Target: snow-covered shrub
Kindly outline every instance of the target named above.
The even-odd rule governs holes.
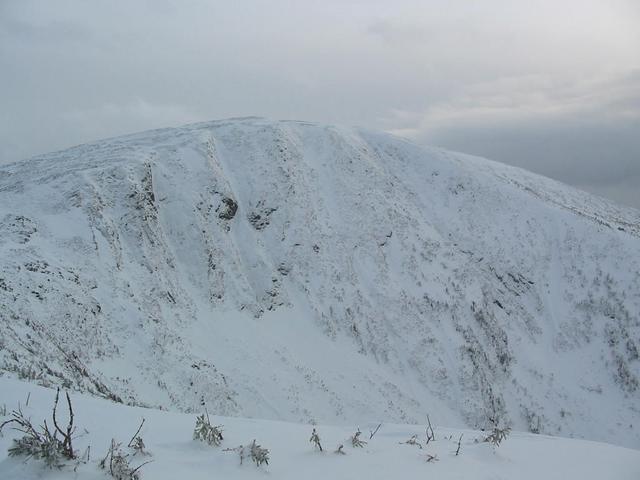
[[[418,437],[418,436],[414,434],[408,440],[404,442],[399,442],[402,444],[406,444],[410,445],[417,446],[421,449],[423,448],[421,443],[417,441]]]
[[[268,466],[269,460],[269,449],[264,448],[257,444],[254,438],[250,447],[250,454],[252,459],[256,464],[256,466],[260,466],[262,463],[266,463]]]
[[[502,429],[495,427],[489,435],[485,437],[484,442],[488,442],[493,444],[494,446],[498,447],[503,440],[505,440],[510,433],[511,428],[507,427]]]
[[[215,426],[211,424],[208,415],[203,414],[197,417],[193,435],[194,440],[197,440],[205,442],[213,446],[219,446],[223,440],[222,429],[222,425]]]
[[[352,447],[361,448],[368,443],[367,442],[359,439],[361,432],[359,428],[358,429],[351,438]]]
[[[127,446],[134,451],[133,455],[139,454],[144,455],[150,455],[150,453],[146,450],[146,446],[144,442],[142,437],[139,435],[145,421],[144,417],[141,423],[136,432],[131,439]]]
[[[233,448],[228,448],[223,451],[230,452],[237,452],[240,458],[240,464],[242,465],[245,458],[250,457],[254,463],[259,467],[262,463],[269,464],[269,450],[260,446],[254,439],[250,445],[241,445],[237,447]]]
[[[146,446],[141,436],[136,436],[128,446],[129,447],[133,449],[134,451],[133,455],[139,454],[146,455],[149,453],[145,450]]]
[[[136,467],[133,467],[129,462],[130,455],[123,451],[120,443],[116,443],[115,439],[112,439],[107,455],[102,459],[99,465],[102,469],[108,470],[108,473],[116,480],[140,480],[141,476],[141,472],[140,469],[150,461],[143,463]]]
[[[541,432],[542,418],[540,414],[535,411],[530,409],[526,407],[522,407],[524,417],[527,423],[528,429],[531,433],[538,434]]]
[[[70,398],[67,392],[66,396],[69,412],[69,421],[65,431],[59,426],[56,412],[59,399],[59,389],[56,394],[52,415],[54,429],[50,429],[46,421],[39,427],[34,427],[29,418],[25,417],[20,407],[11,413],[12,418],[0,424],[0,433],[6,425],[14,425],[13,429],[23,434],[22,438],[14,439],[8,450],[9,456],[22,456],[41,460],[49,467],[61,468],[76,457],[72,444],[72,436],[74,432],[73,420],[74,416]]]
[[[65,464],[66,459],[63,452],[62,443],[53,435],[47,430],[46,432],[27,434],[21,438],[13,440],[13,444],[9,447],[8,452],[9,456],[23,456],[28,459],[33,458],[41,460],[50,468],[62,468]]]

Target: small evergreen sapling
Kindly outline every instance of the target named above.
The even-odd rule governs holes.
[[[59,400],[59,388],[56,393],[52,416],[54,429],[50,429],[46,421],[38,428],[34,427],[29,418],[25,417],[20,407],[11,413],[11,418],[0,425],[0,433],[3,427],[11,424],[15,425],[14,430],[21,432],[24,436],[18,439],[14,439],[8,450],[9,456],[24,456],[43,460],[48,467],[62,468],[70,461],[76,459],[76,455],[72,445],[73,436],[75,429],[73,424],[74,416],[71,402],[68,392],[66,396],[69,413],[69,420],[65,430],[59,426],[57,416],[57,408]]]
[[[133,455],[135,456],[137,454],[146,455],[149,453],[145,450],[146,446],[141,436],[136,436],[128,446],[129,447],[133,449],[134,451]]]
[[[197,417],[193,436],[194,440],[199,440],[208,443],[208,444],[216,447],[220,445],[223,439],[222,430],[222,425],[216,425],[218,426],[211,425],[208,414],[208,413],[201,415]]]
[[[414,434],[408,440],[404,442],[400,442],[401,444],[405,444],[417,446],[421,449],[423,448],[421,443],[417,441],[418,436]]]
[[[363,446],[367,444],[367,442],[362,440],[359,438],[362,432],[361,432],[359,428],[358,429],[351,438],[351,442],[353,447],[356,448],[363,448]]]
[[[309,441],[310,442],[312,442],[316,448],[318,448],[321,453],[323,450],[321,445],[320,438],[315,428],[314,427]]]
[[[486,437],[485,436],[484,442],[492,443],[497,448],[503,440],[505,440],[510,433],[510,427],[506,427],[501,429],[495,426],[491,433]]]
[[[141,476],[141,468],[153,460],[150,460],[134,467],[129,463],[129,458],[138,454],[145,455],[152,455],[145,449],[146,447],[140,433],[145,422],[144,417],[137,430],[127,445],[133,452],[132,454],[126,453],[122,448],[122,444],[112,439],[110,446],[106,455],[99,463],[100,468],[104,469],[108,469],[109,474],[116,480],[140,480]]]
[[[260,466],[263,463],[269,464],[269,449],[264,448],[257,444],[254,438],[250,447],[250,452],[252,460],[256,463],[256,466]]]
[[[269,464],[269,450],[260,446],[254,439],[250,445],[241,445],[237,447],[224,449],[223,451],[228,452],[237,452],[240,458],[240,463],[242,466],[244,459],[249,455],[258,468],[262,463]]]
[[[39,434],[35,435],[27,434],[21,438],[13,440],[13,444],[8,450],[8,456],[23,456],[29,458],[41,459],[50,468],[61,468],[65,466],[65,459],[59,439],[46,430]]]
[[[143,463],[136,467],[130,466],[129,459],[130,455],[124,452],[121,447],[121,443],[116,443],[115,439],[112,439],[110,447],[106,455],[99,464],[100,468],[104,469],[108,469],[109,474],[116,480],[140,480],[141,476],[141,472],[140,469],[145,465],[151,462],[151,460]]]

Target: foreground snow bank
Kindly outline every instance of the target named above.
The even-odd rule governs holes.
[[[235,479],[271,477],[281,479],[425,478],[446,478],[564,479],[639,479],[640,475],[640,451],[599,443],[514,432],[497,449],[486,443],[475,443],[474,439],[482,437],[482,432],[435,427],[436,440],[423,449],[402,443],[415,434],[423,441],[424,426],[384,424],[373,438],[369,441],[369,425],[360,425],[367,445],[360,449],[352,448],[349,438],[357,426],[317,426],[325,452],[315,451],[309,440],[312,426],[280,422],[211,416],[211,420],[224,425],[224,440],[221,448],[213,448],[192,439],[195,416],[119,405],[75,393],[72,397],[78,437],[74,448],[83,452],[91,445],[91,460],[74,470],[47,470],[40,462],[7,457],[7,450],[17,432],[5,429],[0,440],[0,479],[93,479],[109,477],[97,467],[112,438],[127,443],[142,419],[146,420],[141,434],[152,457],[133,458],[135,465],[151,458],[153,462],[143,467],[143,478],[157,480],[181,478],[194,480],[216,478]],[[0,377],[0,408],[5,404],[8,413],[19,404],[35,425],[50,417],[55,391]],[[237,454],[222,450],[251,442],[254,438],[270,451],[271,460],[268,466],[257,468],[249,462],[240,465]],[[464,433],[460,454],[456,458],[455,453],[459,433]],[[344,444],[345,456],[333,453],[338,444]],[[438,461],[427,462],[427,455],[437,455]]]

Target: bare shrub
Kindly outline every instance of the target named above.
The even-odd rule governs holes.
[[[132,449],[134,451],[133,455],[139,454],[144,455],[148,455],[151,453],[146,450],[146,446],[144,442],[142,437],[139,435],[142,428],[146,420],[143,418],[140,425],[128,444],[127,447]]]
[[[427,414],[427,420],[428,424],[426,428],[426,443],[427,445],[430,441],[434,441],[436,440],[434,431],[431,424],[429,416]]]
[[[461,446],[461,442],[463,435],[464,434],[461,434],[457,443],[457,448],[455,454],[455,456],[458,456],[460,451]]]

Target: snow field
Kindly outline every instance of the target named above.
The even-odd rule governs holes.
[[[424,426],[385,423],[370,441],[369,432],[376,424],[360,425],[363,439],[369,442],[362,448],[352,448],[349,439],[357,426],[316,425],[325,452],[318,452],[309,441],[313,426],[283,422],[211,416],[212,423],[224,424],[224,440],[221,447],[215,448],[191,439],[196,416],[121,405],[79,394],[72,394],[77,431],[76,450],[83,451],[91,445],[91,460],[76,469],[48,470],[38,461],[7,457],[6,451],[16,433],[5,428],[0,439],[0,478],[10,480],[106,479],[110,477],[97,466],[113,438],[126,444],[144,417],[145,423],[141,435],[151,456],[132,458],[133,466],[148,460],[154,461],[142,468],[142,479],[166,480],[185,479],[195,480],[216,478],[233,480],[262,478],[293,479],[382,479],[401,478],[550,480],[555,479],[637,480],[640,470],[640,451],[600,443],[514,432],[497,448],[487,443],[474,443],[485,433],[434,426],[436,438],[422,449],[403,443],[415,433],[424,443]],[[6,404],[8,411],[20,404],[35,424],[50,417],[55,391],[0,377],[0,406]],[[249,461],[240,466],[238,454],[222,450],[249,443],[254,439],[270,451],[270,465],[258,468]],[[460,433],[464,434],[459,457],[455,453]],[[338,444],[344,444],[345,456],[333,453]],[[438,461],[426,462],[427,454],[437,456]],[[63,421],[65,411],[60,409]]]

